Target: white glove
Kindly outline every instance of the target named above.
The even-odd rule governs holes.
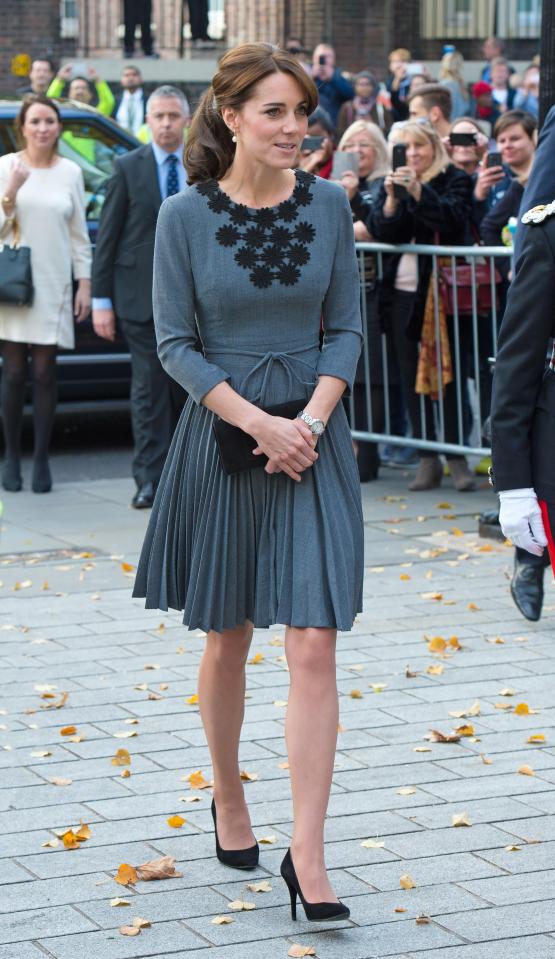
[[[533,488],[524,488],[499,492],[500,508],[499,521],[504,535],[516,546],[524,549],[533,554],[541,556],[547,544],[547,540],[544,529],[541,512],[535,492]]]

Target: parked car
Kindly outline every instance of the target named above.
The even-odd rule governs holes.
[[[111,119],[101,114],[91,107],[74,101],[57,101],[60,108],[64,130],[81,139],[93,141],[92,149],[86,151],[87,156],[75,149],[71,139],[59,138],[59,153],[79,164],[83,172],[86,196],[86,217],[92,244],[96,241],[99,219],[115,158],[142,145],[136,138]],[[59,368],[58,375],[61,402],[75,401],[80,402],[96,399],[109,400],[124,400],[129,397],[130,375],[130,362],[127,344],[119,332],[113,344],[95,335],[90,317],[76,326],[76,346],[74,351],[60,351],[57,360]],[[21,109],[21,100],[0,100],[0,155],[18,150],[13,122]]]

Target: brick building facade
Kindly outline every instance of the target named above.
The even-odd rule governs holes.
[[[335,45],[339,65],[345,69],[356,70],[370,67],[382,78],[386,70],[388,51],[397,46],[409,47],[415,60],[439,61],[444,41],[454,42],[467,60],[480,60],[482,40],[495,29],[505,39],[507,56],[516,61],[528,61],[539,48],[540,0],[470,0],[466,8],[470,13],[449,13],[457,7],[445,0],[342,0],[211,0],[210,7],[220,26],[225,18],[225,37],[228,47],[247,40],[265,40],[281,44],[287,36],[299,36],[309,50],[323,39]],[[117,0],[2,0],[3,26],[0,42],[0,92],[14,90],[22,83],[10,74],[11,59],[15,54],[26,53],[31,56],[117,58],[121,56],[122,4]],[[180,0],[153,0],[153,22],[156,47],[164,60],[175,59],[179,55],[183,26],[187,18],[187,4]],[[167,80],[172,80],[171,67],[168,63]]]

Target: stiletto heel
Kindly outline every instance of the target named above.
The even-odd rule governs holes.
[[[319,922],[346,919],[350,917],[350,909],[341,902],[331,902],[311,903],[306,901],[299,884],[289,848],[280,866],[280,872],[288,887],[290,894],[292,919],[296,920],[296,905],[297,893],[302,902],[307,920]]]
[[[255,869],[259,862],[259,846],[257,842],[252,846],[245,849],[233,850],[224,850],[220,845],[218,837],[215,801],[212,799],[211,810],[214,823],[217,857],[220,862],[233,868],[242,869]]]
[[[291,915],[293,920],[296,920],[296,908],[297,892],[294,886],[290,885],[287,879],[285,879],[286,883],[288,887],[290,896],[291,904]]]

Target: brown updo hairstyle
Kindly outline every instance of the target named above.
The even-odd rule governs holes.
[[[238,111],[252,95],[255,85],[267,76],[277,72],[288,73],[297,81],[307,102],[307,113],[311,114],[318,104],[318,94],[316,86],[295,57],[289,53],[265,43],[245,43],[233,48],[222,57],[211,85],[203,95],[193,117],[185,151],[185,162],[189,184],[222,178],[232,164],[235,153],[235,145],[231,139],[231,133],[222,117],[222,109],[228,106]]]
[[[55,102],[44,94],[37,94],[31,93],[24,96],[20,111],[14,122],[17,143],[19,147],[23,149],[26,144],[25,138],[22,131],[28,111],[33,106],[37,104],[46,106],[54,112],[60,124],[62,123],[61,116],[59,109]]]

